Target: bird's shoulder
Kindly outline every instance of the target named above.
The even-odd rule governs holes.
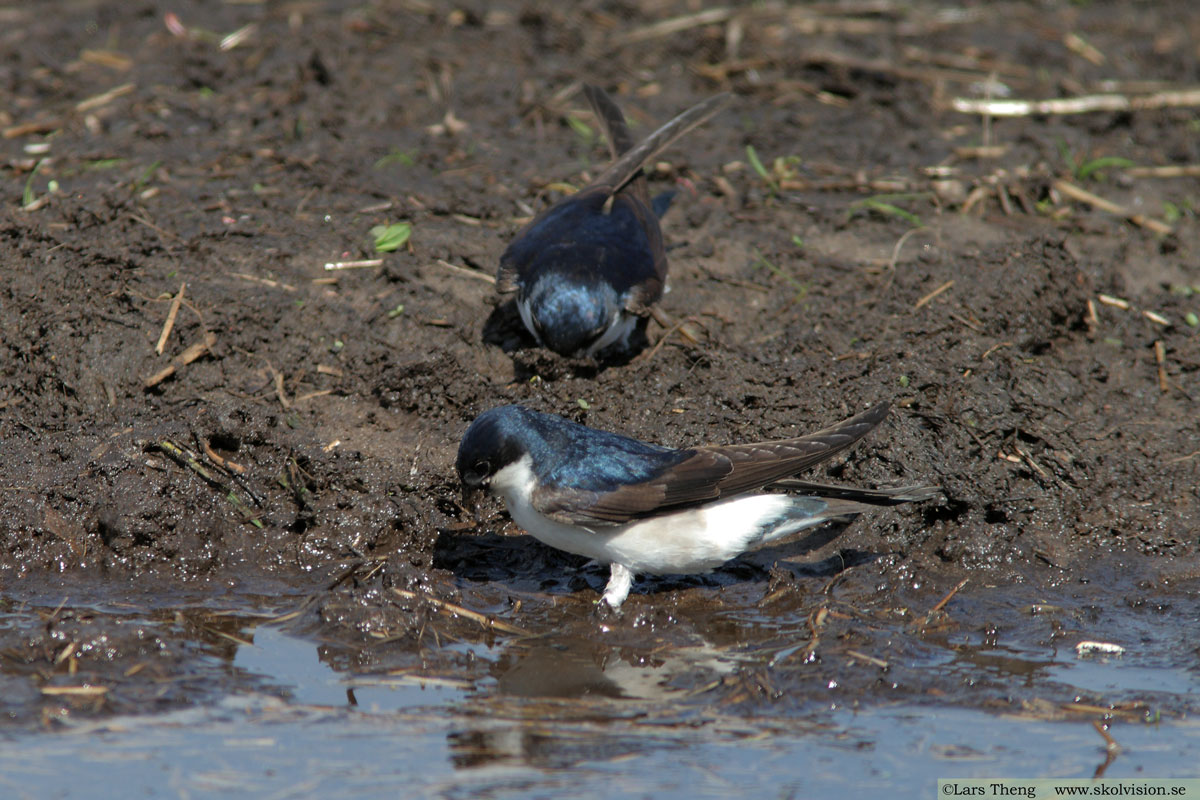
[[[534,494],[533,502],[540,512],[565,523],[587,525],[619,525],[663,511],[676,510],[759,489],[821,463],[854,444],[882,421],[889,407],[884,403],[828,428],[800,437],[747,444],[706,446],[682,450],[672,450],[581,427],[590,445],[575,451],[566,450]]]
[[[564,523],[600,526],[619,525],[653,513],[661,508],[688,504],[720,496],[716,483],[730,471],[732,464],[724,455],[707,449],[672,449],[586,428],[576,441],[551,443],[556,450],[538,471],[538,487],[531,498],[534,506],[540,513]],[[536,466],[539,454],[531,453]]]

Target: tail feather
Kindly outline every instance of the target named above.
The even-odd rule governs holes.
[[[780,512],[774,522],[765,526],[758,540],[750,545],[750,549],[794,539],[798,533],[817,527],[834,520],[845,519],[879,507],[929,499],[941,491],[936,487],[920,486],[873,490],[832,486],[796,480],[785,480],[772,485],[806,490],[811,494],[785,495],[789,502]],[[820,541],[805,539],[809,550],[820,546],[836,536],[834,532]]]
[[[623,114],[611,97],[604,90],[586,83],[582,89],[603,131],[609,147],[612,158],[616,159],[634,147],[634,140]]]
[[[810,496],[788,496],[788,504],[780,513],[774,523],[765,526],[758,541],[750,545],[754,548],[784,540],[800,532],[823,524],[831,520],[852,516],[873,509],[870,504],[841,499]]]
[[[824,498],[833,498],[852,501],[873,506],[888,506],[931,499],[941,492],[941,488],[934,486],[911,486],[891,488],[867,489],[823,484],[796,479],[783,479],[770,485],[770,487],[795,491]]]
[[[683,112],[652,133],[644,140],[635,146],[629,147],[630,136],[623,117],[611,99],[600,89],[585,85],[585,92],[608,136],[611,150],[621,155],[591,184],[608,186],[614,194],[637,175],[643,164],[669,147],[680,138],[710,118],[723,108],[729,97],[728,93],[712,97]],[[620,124],[614,124],[619,118]]]

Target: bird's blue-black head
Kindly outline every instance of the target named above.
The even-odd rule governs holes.
[[[601,338],[622,311],[619,298],[611,285],[592,274],[545,273],[537,279],[521,302],[527,304],[523,312],[528,314],[536,335],[546,347],[560,354],[572,356],[584,354]]]
[[[461,441],[456,460],[456,469],[464,486],[478,488],[487,486],[495,472],[515,462],[527,451],[524,432],[527,428],[524,418],[529,412],[521,406],[510,405],[498,407],[485,412],[474,420]]]
[[[497,472],[528,455],[531,469],[539,482],[547,486],[592,491],[608,491],[625,484],[645,481],[686,459],[693,451],[674,450],[588,427],[557,416],[538,412],[516,405],[496,407],[481,414],[469,427],[460,444],[455,466],[465,487],[473,489],[487,487]]]

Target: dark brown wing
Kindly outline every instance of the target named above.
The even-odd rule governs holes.
[[[519,288],[518,277],[519,279],[519,271],[513,264],[502,259],[497,275],[495,289],[497,295],[503,296],[517,292]]]
[[[695,448],[687,457],[650,479],[636,484],[627,484],[605,492],[577,490],[535,490],[532,499],[533,505],[540,512],[554,519],[571,524],[603,526],[618,525],[663,509],[704,503],[758,489],[788,477],[828,459],[851,446],[877,426],[887,416],[889,404],[883,403],[834,426],[803,437],[752,444]]]

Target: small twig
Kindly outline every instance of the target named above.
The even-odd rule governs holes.
[[[920,232],[928,232],[929,229],[924,227],[915,227],[910,229],[900,236],[893,248],[889,264],[889,268],[894,272],[898,261],[899,255],[903,246],[910,237]]]
[[[906,193],[915,191],[919,185],[911,181],[896,179],[869,179],[862,176],[848,179],[834,179],[823,181],[812,181],[800,179],[783,179],[778,182],[778,188],[783,191],[826,191],[837,192],[850,190],[862,192],[867,191],[886,194]]]
[[[671,18],[631,31],[618,39],[617,44],[629,44],[666,36],[694,28],[727,21],[736,13],[735,9],[724,7],[718,7],[687,15]]]
[[[273,378],[273,384],[282,407],[286,410],[291,408],[292,404],[291,400],[287,397],[284,386],[284,374],[274,369],[269,363],[268,368],[272,374]]]
[[[393,593],[405,599],[426,601],[441,613],[450,616],[460,616],[471,620],[488,629],[493,629],[520,636],[533,636],[531,632],[505,622],[450,602],[438,599],[430,595],[422,594],[399,588],[392,588]]]
[[[383,263],[383,259],[369,259],[364,260],[341,262],[328,262],[324,265],[324,269],[329,271],[346,269],[380,267]]]
[[[687,321],[681,320],[669,329],[660,337],[658,341],[645,357],[644,361],[648,362],[652,360],[663,347],[672,335],[677,331],[681,332]]]
[[[1103,723],[1099,720],[1093,720],[1093,724],[1098,733],[1102,736],[1106,744],[1106,748],[1111,751],[1120,751],[1120,746],[1108,732],[1105,728]]]
[[[87,685],[80,686],[47,686],[41,687],[40,691],[43,695],[54,696],[97,697],[103,695],[109,691],[108,687]]]
[[[457,274],[483,281],[493,285],[496,283],[496,278],[486,273],[452,264],[442,259],[436,259],[436,264]]]
[[[882,669],[886,669],[890,666],[887,661],[860,652],[855,650],[847,650],[845,654],[853,659],[869,663]]]
[[[82,113],[104,105],[119,97],[132,92],[135,88],[136,84],[132,82],[120,85],[98,95],[88,98],[76,104],[75,111]]]
[[[1037,115],[1062,115],[1086,113],[1100,111],[1125,111],[1177,107],[1200,106],[1200,88],[1174,91],[1167,91],[1141,96],[1114,94],[1090,95],[1042,100],[1016,99],[983,99],[955,97],[951,104],[955,111],[993,116],[1006,117]]]
[[[4,139],[9,139],[18,138],[32,134],[47,133],[53,131],[62,126],[62,121],[57,119],[44,120],[17,124],[5,128],[0,132],[0,136]]]
[[[1099,294],[1097,298],[1101,304],[1121,309],[1122,310],[1128,310],[1130,307],[1130,303],[1126,300],[1106,294]]]
[[[324,389],[320,390],[317,390],[300,395],[294,398],[293,405],[316,397],[325,396],[334,393],[335,389]]]
[[[1167,235],[1173,233],[1173,228],[1164,222],[1139,214],[1063,180],[1056,180],[1053,184],[1054,188],[1067,196],[1118,216],[1122,216],[1131,222],[1160,234]]]
[[[218,46],[220,50],[227,51],[236,47],[250,37],[256,30],[258,26],[257,23],[251,23],[221,38]]]
[[[1093,64],[1098,66],[1103,64],[1106,59],[1104,54],[1077,34],[1072,32],[1067,32],[1063,38],[1063,44],[1070,50],[1076,53],[1086,60]]]
[[[1157,364],[1157,371],[1159,387],[1162,393],[1166,393],[1170,390],[1165,367],[1165,348],[1161,339],[1154,342],[1154,351]]]
[[[686,318],[677,324],[670,315],[658,306],[651,306],[648,313],[660,326],[672,332],[677,329],[694,347],[703,344],[699,334],[692,326],[687,324],[690,321]]]
[[[1019,444],[1014,444],[1014,448],[1017,453],[1038,476],[1045,480],[1049,480],[1051,476],[1039,463],[1035,461],[1031,453]]]
[[[230,488],[224,483],[216,478],[199,462],[195,456],[170,440],[165,439],[157,443],[156,447],[181,466],[190,469],[203,479],[209,485],[226,492],[231,492]]]
[[[1012,346],[1014,343],[1010,341],[1003,341],[994,345],[982,354],[980,360],[984,360],[994,352],[1001,348]]]
[[[934,299],[954,286],[955,280],[952,279],[947,281],[940,286],[917,301],[914,306],[914,310],[920,309]]]
[[[823,627],[829,614],[828,608],[823,605],[808,616],[807,621],[811,636],[810,640],[805,646],[802,651],[803,655],[802,661],[806,662],[807,660],[819,645],[820,641],[820,631]]]
[[[988,196],[994,193],[994,188],[989,186],[976,186],[968,195],[961,208],[960,213],[964,215],[968,214],[974,206],[978,204]]]
[[[178,240],[179,236],[171,232],[136,214],[130,213],[127,216],[131,219],[150,228],[165,238]]]
[[[156,355],[162,355],[167,341],[175,323],[183,298],[186,287],[186,282],[181,282],[180,288],[173,299],[170,308],[155,349]]]
[[[1094,770],[1093,779],[1098,779],[1102,778],[1108,768],[1115,760],[1121,751],[1120,747],[1106,729],[1106,724],[1093,718],[1092,723],[1094,727],[1104,740],[1106,745],[1106,755],[1105,760]]]
[[[1200,164],[1183,165],[1143,166],[1128,167],[1123,170],[1124,174],[1133,177],[1166,178],[1187,177],[1200,177]]]
[[[219,467],[233,471],[239,474],[244,474],[246,470],[245,467],[221,456],[214,451],[208,441],[201,441],[206,456],[211,460]]]
[[[985,331],[981,325],[966,318],[952,311],[946,313],[951,317],[965,326],[979,333],[984,333]]]
[[[247,281],[267,286],[273,288],[280,288],[290,292],[294,292],[298,289],[291,285],[277,281],[239,272],[229,272],[230,275]]]
[[[205,332],[203,340],[190,346],[174,359],[172,363],[144,381],[144,388],[151,388],[172,375],[181,367],[191,363],[210,351],[216,342],[216,336],[210,332]]]
[[[969,582],[970,578],[964,578],[949,591],[929,612],[927,617],[942,611],[944,608],[957,593]]]

